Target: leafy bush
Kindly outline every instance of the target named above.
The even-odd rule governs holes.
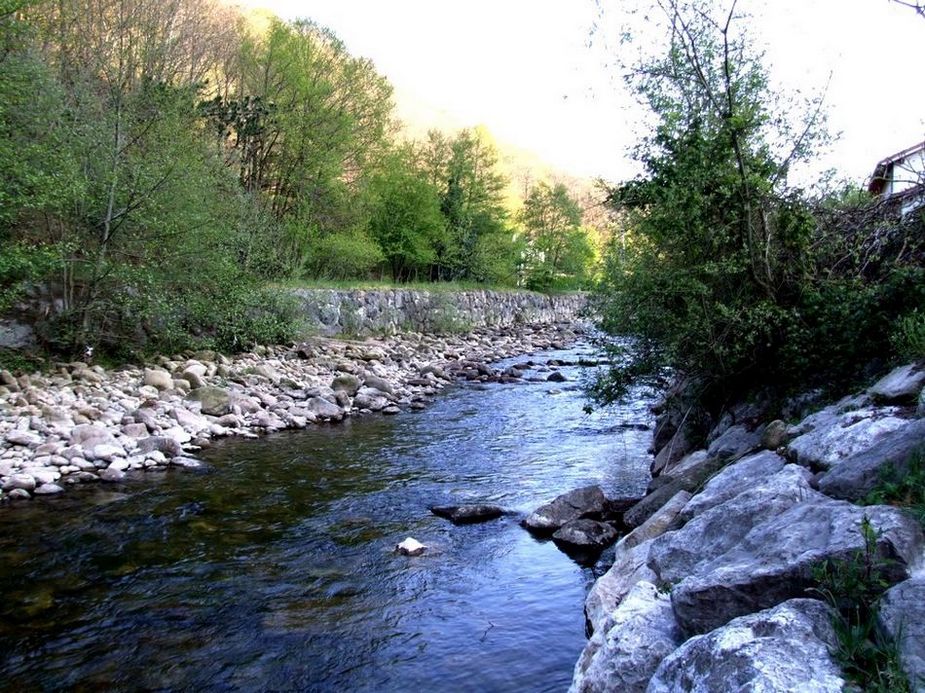
[[[913,361],[925,358],[925,312],[921,312],[917,309],[899,319],[891,336],[891,343],[899,358],[905,361]]]
[[[378,245],[362,231],[354,231],[320,235],[309,241],[307,253],[303,268],[306,275],[319,278],[332,279],[343,279],[367,276],[384,261],[384,257]]]

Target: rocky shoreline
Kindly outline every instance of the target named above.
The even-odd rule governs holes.
[[[194,455],[213,439],[228,436],[250,437],[373,413],[389,414],[424,408],[438,392],[459,379],[482,382],[519,380],[517,368],[499,372],[487,365],[500,359],[569,346],[584,329],[573,322],[543,325],[482,328],[464,335],[398,334],[378,339],[350,340],[319,338],[288,347],[265,347],[231,358],[210,351],[171,358],[161,357],[146,366],[110,370],[80,362],[55,364],[53,372],[16,377],[0,370],[0,503],[59,494],[72,484],[122,481],[126,476],[201,465]]]
[[[789,424],[780,420],[768,421],[753,403],[730,410],[708,435],[706,449],[692,450],[679,416],[663,411],[654,435],[660,443],[652,465],[653,478],[646,496],[624,511],[618,521],[628,533],[616,544],[613,566],[593,584],[584,606],[591,636],[574,670],[571,692],[634,691],[837,691],[858,689],[848,671],[845,608],[854,597],[862,600],[854,615],[865,614],[883,642],[892,643],[911,689],[895,681],[878,690],[925,690],[925,541],[920,521],[899,507],[871,504],[870,493],[887,474],[905,475],[915,455],[925,455],[925,363],[898,368],[864,392],[844,399]]]

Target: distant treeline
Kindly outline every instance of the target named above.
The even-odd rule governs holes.
[[[307,21],[287,22],[263,15],[246,16],[213,0],[0,0],[0,311],[8,311],[30,293],[45,292],[47,311],[38,325],[46,349],[69,353],[87,344],[122,353],[202,346],[236,349],[257,341],[277,341],[291,336],[292,320],[283,299],[262,287],[281,280],[387,278],[397,281],[458,280],[544,288],[576,288],[589,280],[596,254],[578,202],[565,186],[538,183],[525,190],[522,210],[510,210],[496,153],[481,131],[433,132],[419,143],[401,138],[393,113],[392,88],[370,61],[352,55],[329,30]]]

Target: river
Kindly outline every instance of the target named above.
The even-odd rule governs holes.
[[[365,418],[252,440],[224,440],[203,454],[206,470],[149,473],[142,482],[75,488],[60,497],[0,509],[0,688],[15,690],[124,690],[563,691],[585,641],[582,606],[587,590],[601,568],[578,566],[550,541],[538,541],[518,525],[519,518],[560,493],[596,482],[612,497],[643,493],[647,481],[650,414],[641,395],[627,405],[585,415],[579,382],[591,368],[563,367],[569,382],[454,386],[423,411]],[[429,513],[430,504],[494,502],[516,513],[485,524],[456,526]],[[594,357],[590,345],[532,356],[536,362]],[[427,554],[412,558],[393,553],[394,544],[411,535],[429,546]]]

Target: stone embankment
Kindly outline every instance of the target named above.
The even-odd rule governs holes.
[[[121,480],[130,475],[161,471],[171,467],[199,467],[195,453],[215,438],[227,436],[252,437],[373,412],[393,414],[405,409],[423,409],[435,394],[459,378],[480,381],[519,379],[518,370],[496,371],[487,364],[507,357],[567,346],[577,338],[575,323],[480,329],[466,335],[442,336],[414,333],[354,341],[320,338],[290,347],[259,348],[256,352],[229,358],[213,352],[201,352],[181,358],[160,358],[147,367],[110,370],[82,363],[57,364],[53,372],[16,377],[0,370],[0,500],[23,499],[60,493],[70,484]]]
[[[533,325],[574,321],[586,302],[586,296],[578,293],[550,295],[524,291],[495,291],[481,290],[446,292],[407,289],[371,290],[297,289],[292,292],[301,303],[301,313],[310,328],[325,335],[344,334],[392,334],[409,331],[430,332],[461,331],[483,327],[503,327],[528,324]]]
[[[850,397],[789,425],[780,420],[764,424],[754,405],[741,406],[728,414],[709,436],[707,449],[693,451],[684,431],[663,413],[655,437],[663,443],[654,462],[649,494],[621,515],[626,535],[616,544],[614,564],[592,587],[586,602],[586,616],[593,633],[575,669],[571,691],[646,691],[650,692],[745,690],[780,691],[839,691],[851,687],[837,655],[841,646],[834,625],[838,617],[820,587],[824,569],[844,580],[870,572],[870,585],[882,587],[878,627],[899,649],[902,665],[915,691],[925,691],[925,577],[922,573],[923,531],[916,518],[893,506],[859,504],[889,470],[902,475],[916,454],[925,454],[925,365],[916,363],[893,372],[864,393]]]

